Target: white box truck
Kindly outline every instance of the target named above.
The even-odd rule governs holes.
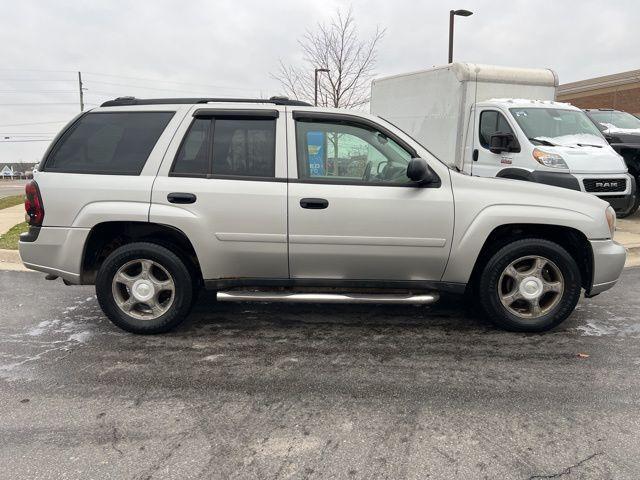
[[[609,202],[620,218],[634,213],[638,207],[635,179],[629,175],[623,158],[612,149],[599,131],[581,110],[569,104],[554,101],[559,78],[551,69],[527,69],[464,63],[453,63],[440,67],[377,79],[372,82],[370,112],[400,127],[420,142],[438,158],[451,167],[471,175],[507,178],[542,183],[591,193]]]

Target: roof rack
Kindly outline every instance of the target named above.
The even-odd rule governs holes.
[[[276,105],[299,106],[312,106],[309,103],[297,100],[292,100],[286,97],[274,96],[267,99],[220,98],[169,98],[147,99],[140,99],[130,96],[125,96],[104,102],[101,106],[102,107],[141,105],[187,104],[203,104],[212,102],[233,103],[267,103]]]

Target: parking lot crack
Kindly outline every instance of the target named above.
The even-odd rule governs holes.
[[[574,464],[567,467],[563,470],[559,472],[551,474],[538,474],[530,476],[528,480],[543,479],[549,479],[558,478],[562,476],[567,475],[571,473],[573,469],[581,466],[595,457],[604,453],[602,452],[596,452]]]

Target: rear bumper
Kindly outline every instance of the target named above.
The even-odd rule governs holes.
[[[623,246],[612,240],[590,240],[593,254],[593,275],[591,288],[586,292],[588,296],[594,296],[613,287],[618,280],[623,270],[626,259],[626,251]]]
[[[81,277],[81,267],[84,248],[90,229],[86,228],[73,228],[41,227],[36,239],[32,241],[19,241],[19,247],[20,255],[24,264],[29,268],[58,276],[74,284],[80,283]]]

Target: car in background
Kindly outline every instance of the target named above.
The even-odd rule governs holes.
[[[628,172],[636,178],[636,183],[640,178],[640,120],[637,116],[627,112],[610,109],[586,109],[585,111],[588,116],[600,130],[613,149],[623,157],[628,168]],[[635,213],[640,205],[640,195],[636,195],[636,200],[635,207],[631,213]]]

